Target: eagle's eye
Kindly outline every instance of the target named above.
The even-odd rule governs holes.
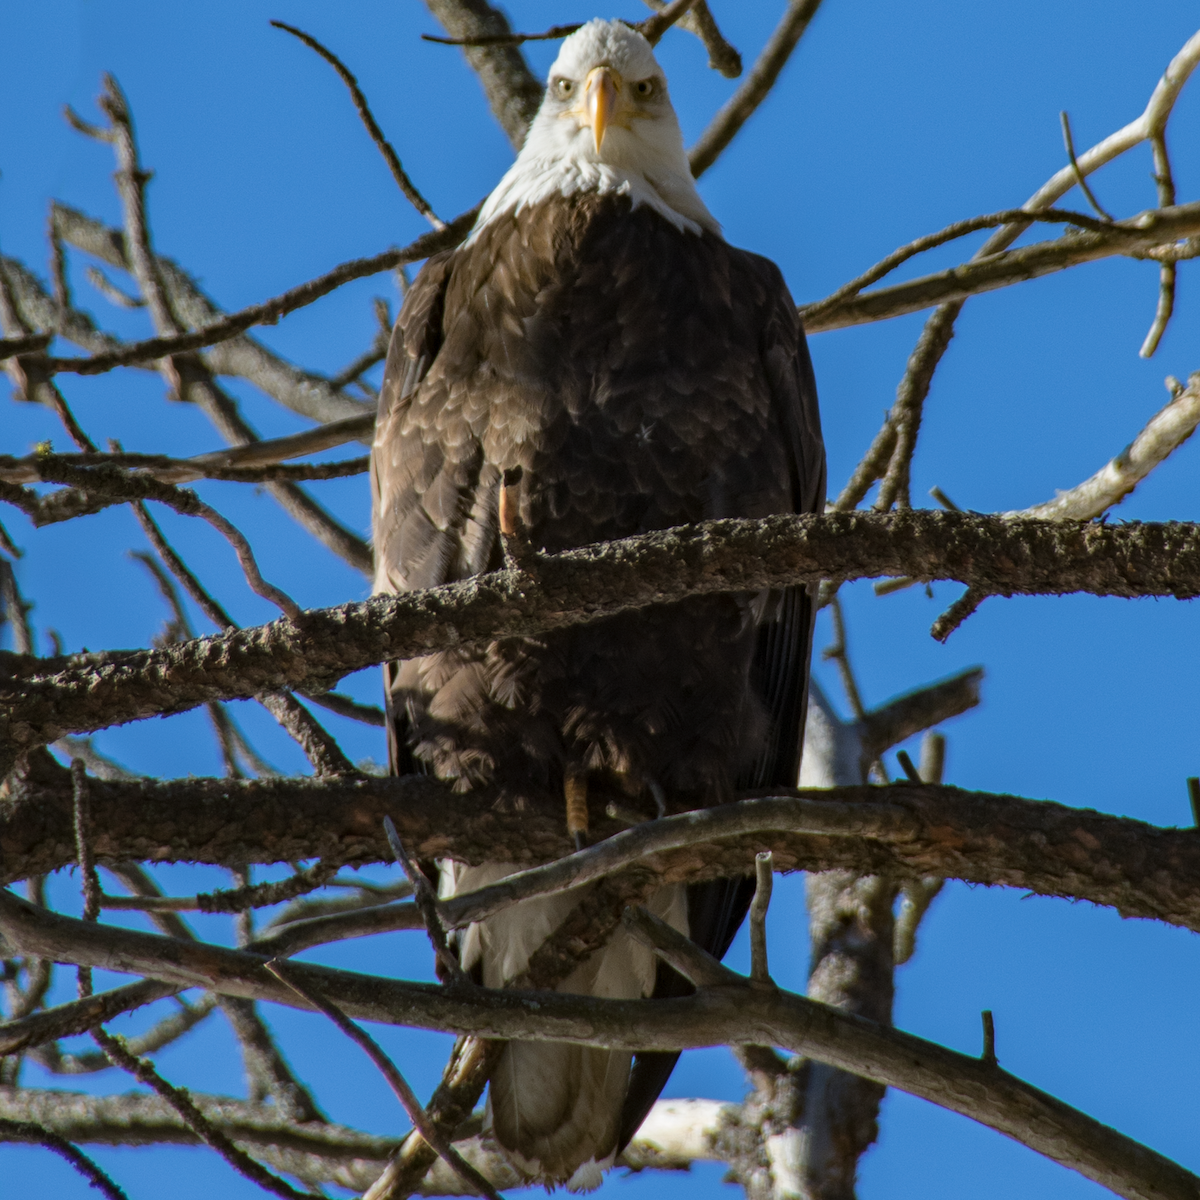
[[[558,77],[552,83],[552,87],[555,93],[561,98],[569,98],[575,89],[575,81],[566,78]]]
[[[633,86],[636,93],[640,98],[646,98],[652,95],[655,89],[654,79],[645,79],[635,83]]]

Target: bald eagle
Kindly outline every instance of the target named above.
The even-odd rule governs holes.
[[[824,455],[811,366],[794,303],[775,264],[728,244],[695,188],[665,77],[646,38],[621,22],[594,20],[566,39],[549,75],[547,91],[518,158],[485,203],[466,242],[427,261],[407,297],[390,342],[372,456],[375,591],[393,594],[459,580],[503,566],[502,524],[522,525],[535,546],[550,553],[706,519],[820,511],[824,503]],[[569,830],[584,840],[589,816],[614,803],[644,819],[728,801],[740,790],[797,783],[814,608],[806,589],[693,599],[564,630],[388,664],[386,671],[391,769],[427,772],[465,789],[486,789],[511,811],[566,810]],[[490,1081],[488,1117],[494,1137],[530,1181],[590,1189],[638,1127],[665,1083],[678,1055],[620,1053],[555,1043],[509,1043]],[[463,965],[487,986],[502,987],[520,978],[533,952],[580,901],[576,891],[516,906],[468,930],[459,945]],[[627,998],[681,994],[688,986],[621,931],[560,985],[563,991]],[[724,954],[748,907],[748,880],[662,888],[650,907],[716,955]],[[477,888],[519,868],[501,863],[442,865],[443,894]]]

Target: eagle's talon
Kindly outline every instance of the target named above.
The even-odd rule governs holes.
[[[587,776],[584,772],[569,770],[564,775],[564,793],[568,834],[573,838],[577,851],[585,848],[589,825],[587,804],[588,788]]]

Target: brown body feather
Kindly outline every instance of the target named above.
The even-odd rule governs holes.
[[[819,510],[824,500],[824,459],[811,370],[794,306],[776,266],[713,235],[682,232],[658,214],[615,194],[552,199],[490,220],[466,246],[429,260],[405,302],[389,351],[372,462],[377,592],[439,585],[501,566],[497,501],[504,472],[522,469],[508,497],[536,546],[553,551],[712,518]],[[503,804],[562,806],[564,775],[585,770],[598,793],[620,793],[650,816],[656,791],[676,810],[721,803],[742,787],[796,782],[813,609],[807,592],[790,590],[768,595],[697,598],[556,633],[389,665],[392,770],[424,770],[471,787],[492,786]],[[627,1057],[582,1061],[570,1047],[515,1047],[492,1087],[493,1120],[498,1139],[547,1181],[564,1180],[582,1163],[607,1156],[630,1135],[664,1083],[674,1056],[643,1055],[629,1085]],[[688,908],[692,937],[722,954],[745,913],[746,889],[741,882],[691,889]],[[545,917],[521,905],[477,947],[484,962]],[[526,1084],[544,1094],[544,1121],[526,1103],[524,1119],[512,1120],[525,1057],[531,1061]],[[624,941],[599,954],[592,975],[617,977],[616,958],[632,953]],[[625,987],[631,996],[648,992],[645,971],[628,969]],[[678,987],[678,978],[659,972],[659,995]],[[595,988],[583,975],[563,986]],[[543,1081],[561,1071],[557,1089]]]

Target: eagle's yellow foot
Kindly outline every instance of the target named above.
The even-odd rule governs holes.
[[[587,804],[588,788],[586,772],[569,769],[564,778],[564,792],[568,834],[574,838],[576,850],[583,850],[587,844],[588,822],[588,811]]]

